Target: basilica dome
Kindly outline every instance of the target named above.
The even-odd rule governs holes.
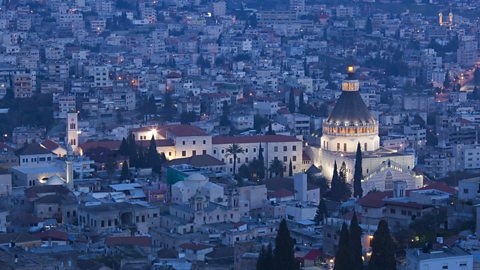
[[[334,108],[327,119],[323,122],[321,145],[323,149],[331,151],[344,152],[355,152],[359,144],[363,151],[374,151],[379,148],[378,123],[368,109],[359,92],[360,82],[354,78],[354,68],[349,66],[348,73],[348,78],[342,82],[342,92]]]

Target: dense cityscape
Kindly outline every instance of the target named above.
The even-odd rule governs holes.
[[[480,270],[480,38],[480,0],[35,0],[0,0],[0,269],[39,270],[363,270]]]

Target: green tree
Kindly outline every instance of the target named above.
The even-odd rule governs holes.
[[[322,224],[328,216],[325,200],[322,198],[319,203],[318,207],[317,208],[316,214],[314,218],[314,220],[318,226],[321,222]]]
[[[137,147],[135,139],[135,137],[132,132],[127,139],[128,150],[129,162],[130,166],[135,167],[137,168],[138,166],[139,161]]]
[[[236,175],[236,170],[237,156],[240,154],[244,153],[244,150],[240,145],[236,144],[232,144],[226,149],[226,153],[225,155],[226,157],[230,157],[230,155],[233,159],[233,172],[234,178]]]
[[[251,172],[250,167],[245,164],[243,164],[239,167],[238,172],[238,177],[241,178],[250,178],[251,176]]]
[[[360,143],[358,143],[357,148],[355,162],[355,169],[354,173],[353,182],[354,197],[359,198],[363,197],[363,188],[362,190],[361,180],[363,179],[362,170],[362,155]]]
[[[373,31],[372,21],[370,17],[368,17],[366,23],[365,27],[365,31],[367,34],[371,34]]]
[[[180,120],[181,124],[190,124],[192,122],[196,121],[197,115],[196,116],[195,112],[182,112],[180,115]]]
[[[273,260],[274,262],[274,269],[279,270],[295,270],[299,269],[299,265],[295,258],[294,253],[294,242],[290,235],[290,233],[285,219],[283,219],[280,224],[275,241],[275,247]]]
[[[262,246],[256,266],[256,270],[274,270],[273,265],[273,256],[272,247],[270,243],[266,248]]]
[[[270,179],[273,175],[283,177],[284,171],[284,167],[283,163],[279,160],[278,159],[274,159],[271,163],[269,168],[270,174]]]
[[[385,220],[381,220],[378,225],[377,231],[374,234],[373,238],[371,242],[372,254],[369,263],[368,270],[396,270],[396,265],[394,244],[391,236],[387,222]]]
[[[293,166],[292,161],[290,158],[289,167],[289,177],[292,177],[293,175]]]
[[[268,128],[267,133],[266,131],[265,135],[274,135],[276,134],[274,130],[273,132],[272,126],[272,122],[270,122]]]
[[[220,125],[223,126],[229,126],[230,124],[229,115],[229,111],[230,109],[228,104],[226,100],[225,102],[224,100],[222,110],[222,114],[220,120]]]
[[[343,199],[341,198],[342,190],[341,183],[340,183],[337,166],[336,160],[334,163],[333,174],[331,184],[330,195],[330,199],[334,200],[335,201],[340,201]]]
[[[126,161],[125,160],[122,164],[121,173],[120,179],[122,180],[126,180],[130,178],[130,174],[128,166],[128,162]]]
[[[288,106],[290,113],[294,113],[295,111],[296,106],[295,102],[295,98],[294,89],[290,89],[289,94]]]
[[[171,120],[176,111],[176,109],[173,103],[172,96],[170,92],[168,91],[166,91],[164,97],[164,102],[162,110],[164,118],[167,120]]]
[[[151,170],[155,172],[159,174],[161,170],[161,166],[160,157],[157,151],[157,148],[155,139],[153,135],[152,135],[149,146],[146,159],[147,159],[147,166],[153,169]]]
[[[474,79],[475,86],[480,85],[480,69],[478,68],[476,68],[473,75]]]
[[[443,84],[444,88],[449,88],[451,84],[451,80],[450,78],[449,71],[447,71],[445,75],[445,78]]]
[[[351,255],[351,259],[352,265],[350,269],[355,270],[363,270],[362,245],[361,240],[362,230],[358,223],[357,216],[355,212],[354,213],[351,220],[349,231],[349,254]]]
[[[114,159],[112,158],[108,158],[105,164],[105,169],[109,178],[112,178],[116,170],[116,163]]]
[[[344,222],[342,228],[340,232],[340,236],[338,244],[338,248],[336,252],[335,257],[334,270],[348,270],[352,269],[352,264],[351,257],[349,253],[349,234],[347,226]]]
[[[306,109],[306,105],[304,99],[304,92],[302,91],[300,92],[299,101],[299,112],[305,114]]]
[[[122,141],[119,148],[119,153],[124,156],[128,156],[129,151],[129,147],[126,139],[125,136],[122,140]]]
[[[351,196],[351,192],[347,184],[347,171],[345,162],[342,162],[342,164],[339,171],[339,179],[341,190],[341,192],[340,192],[342,200],[346,200],[347,199]]]

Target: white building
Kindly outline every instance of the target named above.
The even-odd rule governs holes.
[[[415,155],[404,153],[393,150],[380,147],[380,139],[378,135],[378,122],[369,111],[359,93],[359,81],[354,78],[354,72],[353,67],[349,67],[349,78],[342,83],[342,93],[330,115],[323,123],[323,134],[320,141],[320,146],[310,146],[305,149],[315,166],[322,168],[324,177],[331,179],[333,172],[334,163],[336,162],[339,168],[344,161],[347,169],[347,179],[353,178],[356,151],[359,144],[362,152],[362,167],[364,176],[368,175],[378,168],[384,162],[391,161],[408,170],[412,170],[415,165]]]
[[[473,270],[473,255],[472,255],[458,247],[453,247],[451,248],[447,248],[440,250],[432,250],[427,253],[424,252],[420,249],[407,249],[406,254],[406,258],[407,264],[406,269],[413,270],[447,269],[464,270]]]
[[[460,180],[458,184],[458,199],[462,201],[470,201],[479,198],[480,194],[480,177],[473,177],[475,178],[463,179],[465,180]]]
[[[223,187],[213,183],[209,182],[208,178],[200,174],[192,174],[182,181],[180,181],[172,185],[172,203],[186,203],[196,194],[201,194],[205,196],[212,202],[216,202],[221,201],[224,197],[224,191]]]
[[[259,154],[259,149],[261,146],[266,168],[276,159],[280,160],[284,165],[284,171],[288,172],[288,165],[291,159],[294,172],[300,172],[302,167],[302,141],[293,136],[275,135],[265,135],[263,136],[241,136],[237,137],[227,136],[217,136],[212,138],[212,142],[213,156],[227,164],[227,171],[233,173],[233,156],[229,156],[227,153],[227,148],[234,144],[238,145],[245,151],[237,155],[236,169],[238,170],[239,167],[244,164],[248,165],[248,163],[258,158]]]

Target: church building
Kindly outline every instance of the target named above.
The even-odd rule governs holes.
[[[309,145],[306,150],[314,165],[322,170],[322,175],[331,181],[335,161],[339,170],[344,161],[347,169],[347,182],[353,179],[356,151],[359,143],[362,151],[362,165],[364,179],[362,185],[365,194],[370,190],[391,190],[390,185],[384,182],[401,181],[406,181],[406,185],[410,188],[420,188],[423,183],[422,177],[414,176],[411,172],[415,164],[415,155],[411,153],[400,152],[385,148],[380,146],[380,139],[378,134],[379,128],[378,122],[370,112],[364,102],[359,92],[360,83],[355,77],[355,67],[349,66],[347,79],[342,82],[342,92],[328,118],[324,120],[320,145]],[[380,169],[384,172],[385,168],[395,170],[395,173],[379,174]],[[381,180],[380,175],[390,178]],[[390,179],[392,175],[399,179]],[[388,166],[388,164],[395,164],[395,166]],[[375,183],[368,183],[368,181],[375,181]],[[369,176],[375,173],[375,177]]]

